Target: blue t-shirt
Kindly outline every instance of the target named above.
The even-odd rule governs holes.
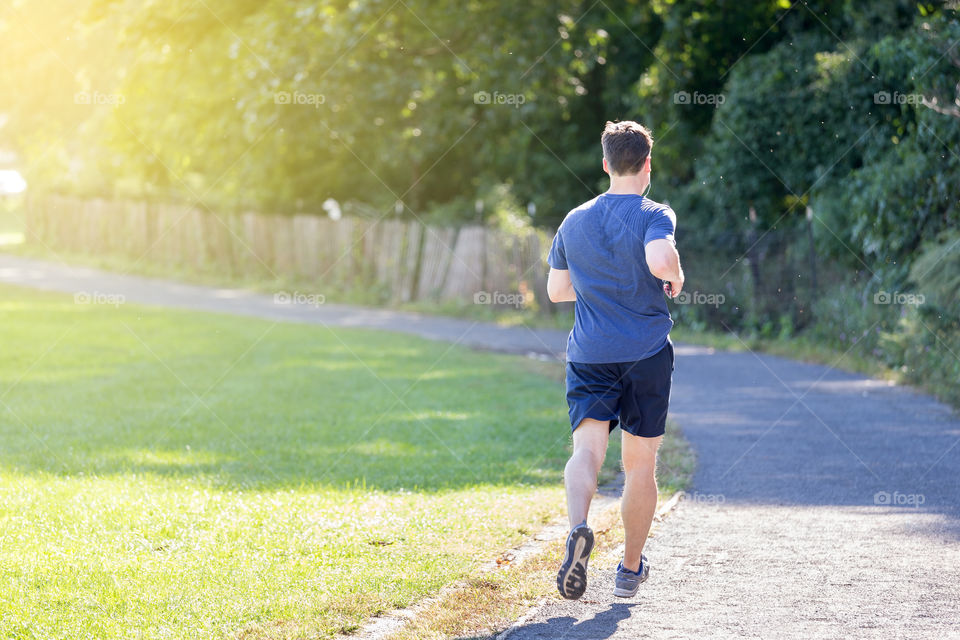
[[[661,281],[650,273],[645,257],[645,245],[653,240],[674,238],[676,218],[671,208],[638,195],[604,193],[569,212],[558,229],[548,256],[548,263],[555,269],[568,270],[576,295],[575,322],[567,343],[567,361],[584,363],[619,363],[640,360],[653,356],[665,347],[673,324],[666,302]]]

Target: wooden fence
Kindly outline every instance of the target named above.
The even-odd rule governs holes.
[[[524,294],[527,304],[549,309],[545,296],[545,255],[550,238],[542,232],[529,231],[519,236],[480,226],[442,227],[395,219],[369,220],[350,216],[335,221],[324,215],[302,214],[290,216],[243,213],[216,213],[199,206],[110,201],[49,195],[31,197],[28,206],[28,242],[38,240],[54,251],[123,257],[137,263],[163,266],[172,271],[221,274],[237,278],[262,278],[307,283],[320,293],[378,292],[378,299],[385,302],[436,301],[463,300],[473,302],[479,292]],[[505,297],[478,296],[484,301],[496,301]]]

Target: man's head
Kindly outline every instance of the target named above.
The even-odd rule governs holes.
[[[634,176],[644,170],[649,171],[649,158],[653,142],[650,130],[634,121],[613,122],[607,121],[601,139],[604,161],[604,169],[613,176]]]

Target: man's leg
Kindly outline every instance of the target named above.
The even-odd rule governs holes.
[[[566,465],[564,474],[567,494],[568,513],[571,531],[566,542],[566,552],[557,577],[557,584],[560,594],[567,599],[578,599],[584,594],[587,584],[587,566],[594,542],[593,532],[585,523],[589,510],[590,503],[597,487],[597,477],[605,455],[609,432],[609,422],[584,418],[573,432],[573,454]]]
[[[655,475],[656,455],[663,437],[646,438],[623,432],[622,441],[622,459],[626,478],[621,503],[622,518],[625,530],[625,547],[623,563],[624,568],[634,572],[639,570],[643,548],[651,526],[656,507],[658,494]]]
[[[573,454],[566,465],[564,473],[569,521],[571,530],[587,519],[590,504],[597,488],[598,474],[605,457],[609,435],[609,421],[600,421],[587,418],[581,421],[573,433]]]

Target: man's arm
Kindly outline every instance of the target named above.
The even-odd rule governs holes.
[[[675,297],[681,292],[685,278],[680,264],[679,255],[673,243],[666,239],[657,239],[650,242],[645,245],[646,262],[651,273],[657,278],[669,282],[671,287],[670,296]]]
[[[549,299],[554,303],[576,301],[576,295],[570,277],[569,270],[563,270],[551,268],[549,272],[547,284],[547,290]]]

